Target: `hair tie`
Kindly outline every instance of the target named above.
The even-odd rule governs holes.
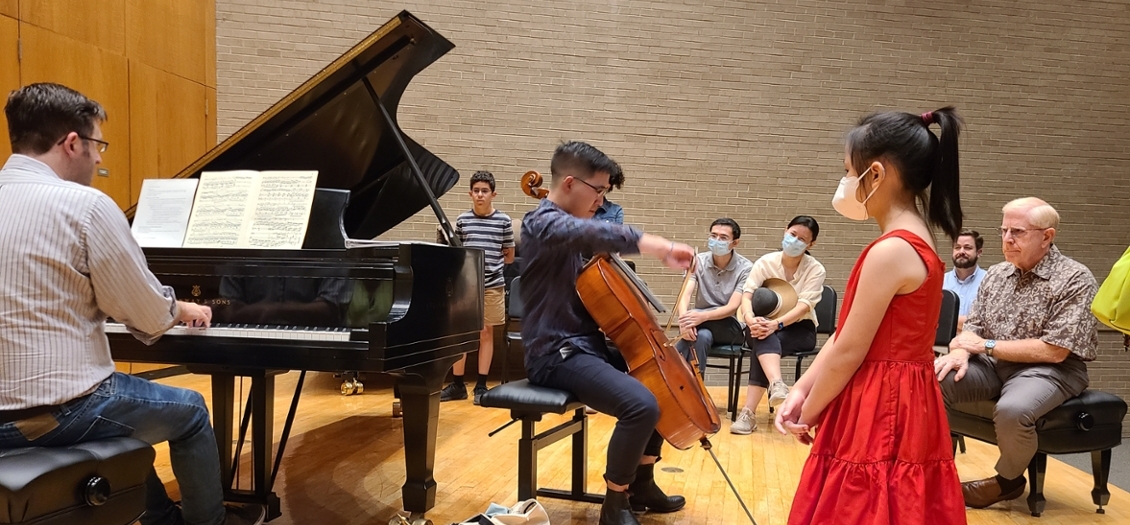
[[[935,122],[933,111],[929,111],[922,114],[921,119],[927,127]]]

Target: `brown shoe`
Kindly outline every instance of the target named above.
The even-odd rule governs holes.
[[[987,507],[998,502],[1015,499],[1021,496],[1024,492],[1026,483],[1021,483],[1019,488],[1005,494],[1001,494],[1001,487],[996,477],[992,477],[981,480],[961,483],[965,506],[978,509]]]

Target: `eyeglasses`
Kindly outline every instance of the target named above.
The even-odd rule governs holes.
[[[97,144],[97,151],[100,153],[105,153],[108,149],[109,143],[105,141],[88,137],[82,135],[78,135],[79,138],[85,140],[93,142]],[[55,144],[58,145],[64,143],[66,139],[66,135]]]
[[[1050,228],[1036,228],[1029,230],[1030,229],[1014,228],[1002,228],[1004,227],[998,229],[1002,239],[1010,235],[1014,239],[1018,239],[1022,238],[1031,231],[1042,231]]]
[[[109,144],[108,142],[101,140],[79,135],[79,138],[96,143],[97,145],[97,151],[100,153],[104,153],[108,150]]]
[[[591,188],[596,192],[598,196],[604,196],[610,189],[609,187],[601,188],[594,186],[582,179],[575,177],[573,179],[579,181]]]

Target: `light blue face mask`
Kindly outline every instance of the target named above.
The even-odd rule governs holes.
[[[722,257],[730,254],[732,250],[729,242],[711,238],[712,239],[708,239],[708,249],[716,256]]]
[[[807,247],[806,243],[790,233],[786,233],[782,241],[782,251],[787,255],[791,257],[797,257],[805,253]]]

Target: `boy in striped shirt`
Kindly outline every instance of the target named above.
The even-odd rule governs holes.
[[[478,405],[482,394],[487,391],[486,380],[492,362],[494,341],[493,336],[494,327],[505,323],[503,266],[513,262],[515,244],[511,217],[493,208],[492,201],[497,196],[495,180],[491,172],[479,171],[471,176],[469,193],[474,208],[456,217],[455,233],[465,247],[482,249],[484,253],[484,326],[481,332],[478,363],[478,377],[473,393],[473,403]],[[441,391],[441,401],[462,400],[468,397],[463,377],[467,358],[465,354],[453,367],[453,382]]]

